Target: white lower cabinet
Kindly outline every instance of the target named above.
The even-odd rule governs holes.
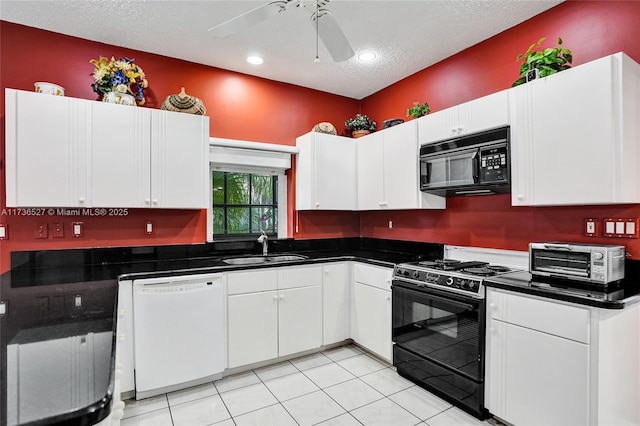
[[[234,295],[228,295],[228,364],[229,368],[250,364],[278,357],[278,310],[277,291],[264,292]]]
[[[392,269],[356,263],[353,266],[353,293],[351,317],[351,336],[355,342],[388,361],[392,362],[391,317],[391,285]]]
[[[640,388],[637,380],[640,372],[640,304],[620,309],[602,309],[489,288],[487,293],[486,379],[485,406],[495,416],[513,425],[619,425],[640,424]]]
[[[350,309],[351,299],[350,295],[351,291],[350,278],[350,264],[346,262],[330,264],[323,265],[323,316],[323,345],[341,342],[351,337],[350,326]]]
[[[227,273],[228,315],[228,367],[232,368],[268,360],[320,347],[322,343],[322,267],[288,267]]]

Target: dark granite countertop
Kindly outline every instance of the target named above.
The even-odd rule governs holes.
[[[640,281],[631,277],[616,283],[611,283],[607,286],[587,285],[559,280],[545,280],[534,278],[529,272],[521,271],[488,278],[485,282],[486,286],[558,300],[607,309],[622,309],[630,305],[640,302]]]

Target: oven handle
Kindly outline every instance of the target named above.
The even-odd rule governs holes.
[[[421,291],[399,286],[398,288],[412,292],[421,294],[428,295],[429,298],[463,308],[468,311],[472,311],[476,309],[476,307],[470,304],[451,299],[445,297],[439,296],[427,291]],[[392,285],[392,290],[394,288]]]

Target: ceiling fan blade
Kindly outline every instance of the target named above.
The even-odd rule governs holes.
[[[341,29],[331,13],[325,9],[320,9],[317,19],[313,19],[314,26],[317,30],[320,38],[335,62],[342,62],[347,60],[353,56],[354,52]]]
[[[217,37],[225,38],[233,34],[238,33],[267,19],[278,14],[286,9],[287,5],[291,0],[283,0],[281,1],[274,1],[254,9],[220,24],[209,29],[208,32]]]

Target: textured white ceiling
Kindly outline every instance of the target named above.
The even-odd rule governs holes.
[[[368,64],[360,63],[356,57],[341,63],[334,63],[321,42],[319,46],[320,64],[313,63],[316,53],[316,35],[307,12],[293,7],[241,33],[222,39],[211,36],[207,29],[271,1],[162,0],[0,0],[0,19],[82,38],[176,58],[311,88],[357,99],[361,99],[410,75],[526,20],[562,2],[562,0],[448,0],[380,1],[331,0],[328,6],[356,53],[371,49],[377,53],[378,59]],[[259,54],[267,60],[263,66],[249,65],[244,58],[249,54]]]

